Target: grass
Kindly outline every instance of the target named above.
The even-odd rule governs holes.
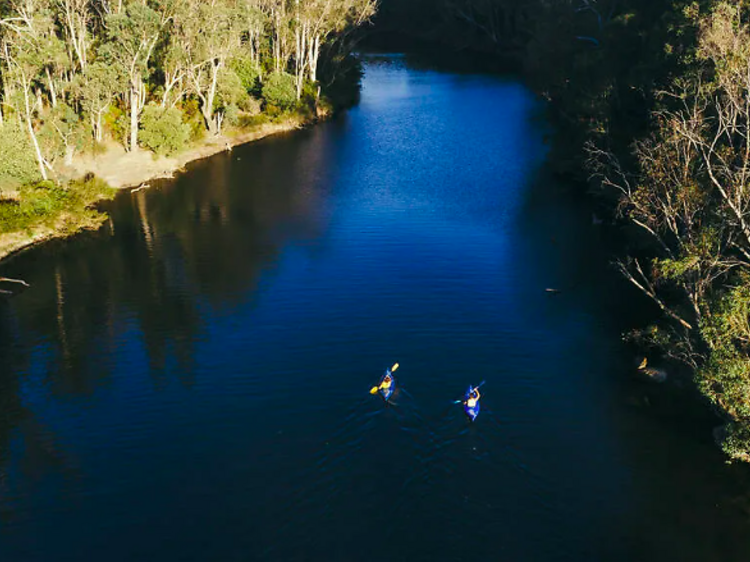
[[[61,234],[71,234],[81,229],[96,226],[101,222],[103,215],[91,207],[95,202],[113,197],[115,191],[99,178],[89,178],[62,185],[49,181],[23,186],[14,193],[12,198],[0,199],[0,234],[23,232],[30,234],[40,228],[54,229]]]

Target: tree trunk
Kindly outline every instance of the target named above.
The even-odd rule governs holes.
[[[313,83],[317,81],[317,69],[320,50],[320,35],[316,34],[315,38],[309,41],[309,53],[308,70],[310,79]]]
[[[211,85],[203,101],[204,101],[201,110],[208,129],[211,135],[217,136],[219,132],[214,117],[213,106],[215,99],[219,72],[224,63],[220,61],[212,66],[212,70]]]
[[[67,143],[66,147],[64,159],[64,165],[69,167],[72,166],[74,153],[75,153],[75,147]]]
[[[57,99],[56,92],[52,78],[50,73],[49,68],[45,68],[45,71],[48,82],[50,93],[51,102],[53,108],[56,108],[57,103]]]
[[[139,93],[136,89],[135,85],[131,85],[130,116],[130,144],[129,149],[131,152],[136,150],[138,146],[139,109],[140,98]]]
[[[27,83],[26,76],[22,74],[22,85],[24,94],[25,112],[25,118],[29,134],[33,144],[39,167],[40,172],[43,180],[47,180],[48,178],[44,160],[33,126],[31,112],[31,106],[29,98],[29,90],[30,84]]]
[[[97,113],[96,119],[95,136],[95,140],[100,143],[103,141],[103,130],[101,120],[102,122],[102,117],[104,110],[102,110]]]

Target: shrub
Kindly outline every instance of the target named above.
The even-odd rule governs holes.
[[[257,93],[261,72],[259,65],[249,58],[233,58],[229,64],[229,68],[234,71],[246,93],[251,94]]]
[[[200,102],[194,97],[190,97],[182,103],[182,107],[184,122],[188,125],[189,131],[189,138],[192,143],[200,140],[205,136],[206,132],[205,120],[200,110]]]
[[[256,98],[250,96],[246,96],[239,105],[239,108],[243,113],[251,115],[257,115],[261,113],[261,102]]]
[[[0,202],[0,233],[27,230],[43,225],[59,229],[64,222],[66,230],[74,231],[78,229],[98,226],[104,216],[94,209],[90,208],[91,204],[102,199],[111,198],[116,191],[108,186],[102,180],[95,178],[87,178],[82,180],[75,181],[65,186],[49,181],[43,181],[22,186],[13,200]]]
[[[0,192],[13,189],[23,184],[34,182],[40,179],[39,168],[29,136],[20,124],[11,121],[5,123],[0,129]]]
[[[291,75],[287,73],[272,73],[265,82],[262,89],[262,95],[267,104],[273,105],[284,109],[289,108],[296,104],[297,100],[295,78]]]
[[[717,441],[727,455],[732,458],[742,460],[746,462],[750,462],[750,454],[747,453],[750,451],[750,426],[747,421],[739,421],[729,423],[714,433]]]
[[[107,111],[104,115],[104,121],[105,125],[111,134],[112,138],[126,147],[128,146],[128,139],[130,124],[129,117],[123,107],[114,103],[109,106]]]
[[[163,109],[156,105],[150,104],[144,109],[141,119],[141,129],[140,140],[143,145],[159,155],[170,155],[184,148],[190,135],[190,127],[182,121],[182,112],[176,108]]]

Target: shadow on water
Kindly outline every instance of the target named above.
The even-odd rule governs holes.
[[[190,172],[174,181],[157,182],[151,190],[120,194],[107,208],[112,220],[99,232],[81,235],[70,241],[51,243],[20,255],[2,265],[2,274],[26,280],[32,288],[11,298],[0,298],[0,497],[0,514],[10,521],[23,515],[12,515],[12,497],[35,494],[25,487],[43,474],[70,472],[73,461],[34,410],[51,399],[60,399],[82,409],[94,394],[114,385],[113,374],[118,359],[135,373],[148,372],[154,391],[170,386],[172,377],[187,389],[195,383],[195,346],[205,335],[205,317],[209,308],[221,315],[259,299],[262,275],[272,275],[281,245],[316,240],[326,221],[322,192],[307,188],[300,175],[319,165],[325,147],[311,143],[290,143],[277,140],[258,143],[251,151],[237,150],[190,166]],[[299,163],[294,167],[285,166],[290,160]]]

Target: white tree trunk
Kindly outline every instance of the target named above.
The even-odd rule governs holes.
[[[223,61],[220,60],[218,63],[212,64],[211,71],[211,85],[202,101],[204,102],[201,109],[207,127],[212,135],[218,135],[219,133],[216,121],[214,117],[213,105],[215,100],[219,73],[223,65]]]
[[[35,152],[37,159],[40,172],[43,179],[47,181],[48,177],[44,159],[33,127],[32,118],[32,110],[29,97],[29,84],[27,83],[26,76],[22,75],[25,109],[25,118],[28,130]]]
[[[138,145],[139,110],[139,103],[140,99],[138,91],[136,89],[135,85],[132,85],[130,95],[130,144],[129,149],[131,152],[136,150]]]
[[[45,68],[45,71],[48,82],[50,93],[50,97],[53,109],[57,104],[57,97],[56,92],[52,78],[50,73],[49,68]]]
[[[75,153],[75,147],[69,144],[66,144],[66,147],[64,159],[64,165],[69,167],[72,166],[74,153]]]
[[[295,69],[296,87],[297,99],[300,100],[304,84],[305,73],[307,65],[307,57],[308,27],[307,23],[299,22],[295,34]]]
[[[316,34],[315,38],[309,41],[309,51],[308,70],[310,79],[313,83],[317,81],[317,69],[320,51],[320,35]]]

